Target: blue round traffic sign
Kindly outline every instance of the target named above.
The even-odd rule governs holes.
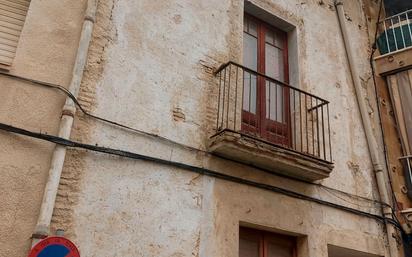
[[[36,244],[32,249],[28,257],[80,257],[79,251],[75,245],[69,240],[63,237],[59,237],[55,236],[56,237],[48,237]]]

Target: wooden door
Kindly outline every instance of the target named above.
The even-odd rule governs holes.
[[[289,89],[280,83],[275,82],[275,80],[288,84],[287,39],[286,33],[275,28],[249,15],[245,15],[244,32],[244,45],[243,50],[244,56],[243,60],[246,67],[256,72],[245,71],[243,75],[244,77],[244,88],[242,118],[242,130],[247,133],[252,133],[266,139],[271,142],[288,146],[291,144],[290,131]]]

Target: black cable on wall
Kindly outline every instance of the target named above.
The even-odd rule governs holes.
[[[194,166],[178,162],[163,159],[144,155],[127,151],[116,149],[81,143],[55,136],[41,133],[34,132],[2,123],[0,123],[0,130],[7,131],[12,133],[42,140],[50,142],[67,147],[83,149],[132,159],[153,162],[161,165],[165,165],[197,173],[203,175],[245,185],[246,185],[281,194],[294,198],[315,203],[344,211],[353,214],[374,219],[375,220],[382,223],[387,222],[394,224],[399,229],[401,229],[400,225],[394,220],[386,218],[375,214],[366,212],[320,199],[309,196],[283,188],[244,179],[239,177],[232,176],[208,169],[201,167]]]
[[[30,83],[36,85],[54,89],[58,90],[63,93],[70,98],[84,115],[102,122],[134,132],[138,134],[148,136],[157,139],[159,139],[169,144],[184,148],[190,151],[201,152],[206,154],[210,154],[203,150],[199,149],[186,145],[180,143],[158,135],[137,129],[131,127],[108,119],[106,119],[90,113],[82,107],[82,106],[75,96],[68,90],[64,87],[54,84],[46,82],[36,80],[0,71],[0,75]],[[372,204],[378,205],[380,209],[380,207],[386,204],[376,200],[352,194],[342,191],[323,185],[319,183],[311,182],[301,179],[277,173],[276,174],[271,171],[249,164],[249,166],[264,172],[269,173],[278,177],[289,179],[321,188],[329,192],[335,192],[352,198],[358,200],[366,201]],[[245,164],[234,160],[230,160],[226,158],[219,156],[214,156],[214,157],[222,159],[236,163],[245,165]],[[335,197],[352,204],[360,206],[358,203],[354,203],[343,199],[339,197]]]

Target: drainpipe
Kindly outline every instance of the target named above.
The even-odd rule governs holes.
[[[392,212],[389,197],[385,175],[385,166],[380,161],[378,149],[378,144],[372,130],[371,121],[367,109],[367,105],[362,93],[359,73],[356,65],[355,58],[356,57],[352,49],[346,24],[345,12],[344,11],[343,0],[334,0],[335,6],[338,16],[341,31],[345,47],[348,60],[353,83],[358,104],[367,141],[373,167],[381,201],[386,205],[381,209],[385,218],[392,219]],[[397,243],[395,237],[396,233],[393,224],[386,223],[387,238],[389,246],[390,257],[398,257],[398,252]]]
[[[32,236],[33,241],[33,245],[42,239],[48,236],[57,193],[66,153],[66,147],[56,145],[53,152],[50,166],[48,179],[45,188],[39,216],[35,229]],[[78,48],[74,66],[73,69],[71,82],[68,89],[74,96],[77,96],[79,91],[84,69],[86,63],[88,50],[91,39],[96,13],[97,5],[97,0],[88,0],[87,7],[83,24]],[[69,140],[76,110],[74,102],[67,96],[62,112],[59,129],[58,136]]]

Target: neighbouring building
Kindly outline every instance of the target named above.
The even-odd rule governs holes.
[[[388,257],[412,256],[412,149],[412,5],[406,1],[354,0],[171,0],[167,1],[131,0],[80,0],[76,1],[0,0],[0,197],[2,204],[0,210],[0,257],[27,256],[31,247],[42,239],[61,231],[79,247],[82,257],[96,256],[223,257]]]

